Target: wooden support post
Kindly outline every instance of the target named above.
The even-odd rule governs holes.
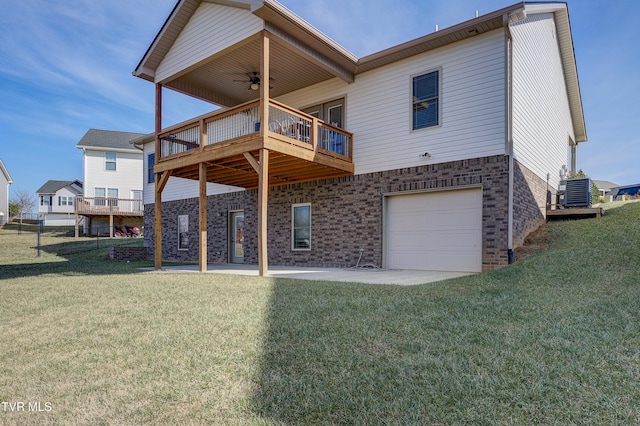
[[[78,239],[79,235],[79,219],[77,211],[75,213],[75,239]],[[77,206],[76,207],[77,209]]]
[[[154,267],[157,271],[162,268],[162,206],[162,194],[158,187],[159,186],[158,182],[160,179],[161,174],[156,174],[155,181],[156,179],[155,192],[155,210],[154,233]]]
[[[199,166],[199,268],[200,272],[207,272],[207,267],[207,203],[206,185],[207,183],[207,167],[205,163],[200,163]]]
[[[260,134],[263,139],[263,147],[264,145],[264,138],[267,138],[269,127],[269,91],[270,71],[269,69],[270,41],[268,32],[262,30],[262,52],[260,64],[260,77],[261,81],[260,88],[260,117],[261,123],[260,130]]]
[[[199,268],[200,272],[207,272],[208,255],[207,234],[207,193],[206,189],[207,179],[207,167],[205,163],[199,163]],[[207,127],[204,119],[201,119],[199,124],[200,130],[200,152],[204,152],[204,148],[207,144]]]
[[[157,270],[162,268],[162,190],[164,186],[161,181],[162,174],[156,172],[155,177],[155,210],[154,233],[154,268]],[[155,89],[155,157],[157,162],[161,157],[161,145],[159,135],[162,129],[162,85],[157,83]]]
[[[110,237],[110,238],[114,238],[114,221],[113,214],[114,213],[110,212],[109,217],[109,225],[110,233],[109,231]]]
[[[269,109],[270,95],[269,91],[270,71],[270,40],[268,31],[262,31],[261,38],[262,45],[260,63],[261,82],[260,87],[260,109],[261,121],[260,134],[262,138],[262,147],[259,154],[259,175],[258,198],[258,253],[259,275],[264,276],[268,274],[268,257],[267,216],[269,172],[269,151],[264,148],[268,136],[269,122]]]
[[[260,165],[258,195],[258,253],[259,275],[264,276],[268,274],[267,228],[268,185],[269,167],[269,151],[264,148],[260,150],[260,156],[259,161]]]

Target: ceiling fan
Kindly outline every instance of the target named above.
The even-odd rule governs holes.
[[[251,73],[247,73],[248,79],[249,80],[232,80],[235,82],[249,83],[249,87],[248,90],[257,90],[259,89],[261,80],[258,72],[253,72]],[[271,85],[269,88],[272,89]],[[269,79],[272,80],[272,78]]]

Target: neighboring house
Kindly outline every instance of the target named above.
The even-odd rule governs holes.
[[[105,234],[113,236],[114,227],[135,226],[142,227],[143,205],[142,201],[143,191],[143,165],[142,150],[129,142],[143,134],[137,133],[90,129],[76,145],[83,151],[83,168],[84,192],[77,202],[77,215],[86,217],[84,233],[88,235]]]
[[[577,144],[587,140],[567,5],[559,2],[517,4],[364,57],[357,57],[275,1],[180,0],[132,74],[156,84],[156,132],[134,141],[145,146],[145,244],[154,255],[157,269],[163,260],[198,261],[203,272],[208,262],[243,262],[259,265],[259,274],[267,274],[268,264],[351,267],[358,262],[394,269],[442,270],[478,272],[508,265],[527,234],[543,223],[553,195],[557,192],[562,169],[575,171]],[[225,108],[168,128],[162,128],[162,94],[165,87]]]
[[[619,185],[615,183],[609,181],[601,180],[592,180],[593,184],[598,188],[599,193],[599,197],[605,202],[608,195],[610,197],[612,189],[619,187]]]
[[[0,226],[4,225],[9,219],[9,187],[13,182],[13,181],[6,167],[0,158]]]
[[[631,197],[635,197],[640,196],[640,184],[635,184],[631,185],[628,185],[612,188],[610,194],[613,200],[614,200],[618,197],[626,196]]]
[[[36,192],[38,200],[38,219],[40,224],[44,226],[73,226],[75,223],[75,207],[76,197],[83,194],[83,183],[78,180],[71,181],[49,180],[40,188]]]

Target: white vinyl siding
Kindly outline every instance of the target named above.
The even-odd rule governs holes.
[[[262,20],[254,15],[247,9],[207,3],[203,2],[198,8],[185,27],[157,69],[156,74],[156,82],[163,81],[190,67],[259,32],[265,27]]]
[[[562,165],[568,165],[568,138],[575,140],[564,75],[557,38],[554,18],[552,12],[543,14],[530,14],[525,21],[512,25],[511,32],[513,39],[513,124],[514,158],[545,181],[548,173],[550,186],[557,188],[559,183],[559,172]]]
[[[354,83],[348,85],[337,78],[284,96],[277,99],[296,108],[302,108],[345,96],[346,102],[345,129],[354,133],[354,159],[355,173],[360,174],[501,154],[505,154],[505,108],[504,31],[497,30],[492,32],[463,41],[358,75]],[[411,78],[434,69],[440,69],[441,112],[440,125],[427,131],[412,131],[412,111],[411,107],[412,89]],[[418,156],[426,151],[432,155],[427,162]]]
[[[95,188],[110,188],[117,189],[120,196],[127,198],[132,190],[138,190],[142,189],[144,176],[143,165],[142,152],[138,151],[117,151],[117,170],[105,170],[105,150],[94,150],[86,149],[84,153],[84,194],[88,197],[93,197],[95,193]]]
[[[162,201],[164,202],[192,198],[197,198],[199,195],[199,181],[174,177],[170,177],[162,193]],[[245,189],[236,187],[211,183],[207,183],[207,195],[212,195],[231,192],[240,191]],[[144,204],[151,204],[155,203],[155,183],[148,183],[146,178],[144,179],[143,194]],[[154,153],[154,143],[152,142],[144,145],[144,165],[141,161],[141,167],[144,167],[144,170],[148,170],[148,166],[149,154]]]
[[[47,213],[42,216],[43,226],[75,226],[75,213],[71,212],[66,213]]]

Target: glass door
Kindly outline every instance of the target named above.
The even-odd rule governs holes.
[[[236,212],[231,212],[230,215],[229,249],[230,255],[230,263],[244,263],[244,211],[238,211]]]

